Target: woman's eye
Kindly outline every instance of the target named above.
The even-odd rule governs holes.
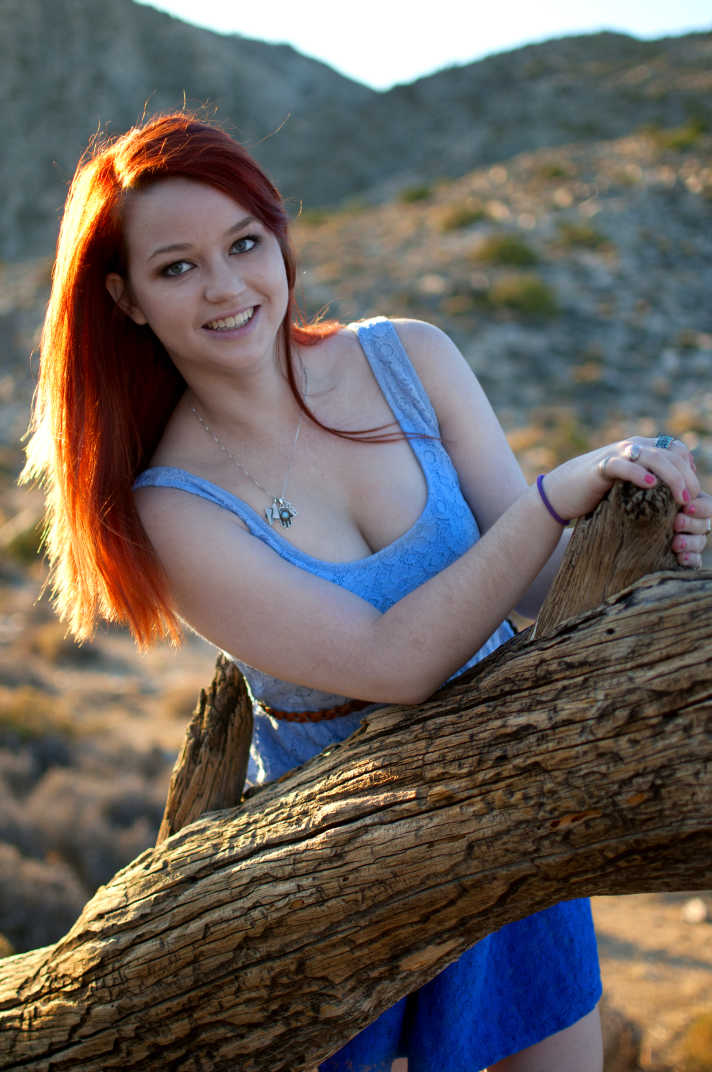
[[[177,261],[168,265],[161,270],[161,274],[167,277],[176,277],[184,274],[192,268],[192,263],[185,261]]]
[[[245,253],[250,251],[258,244],[259,240],[257,236],[245,236],[238,239],[232,244],[231,251],[238,253]]]

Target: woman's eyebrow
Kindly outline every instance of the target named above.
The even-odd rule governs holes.
[[[159,255],[171,252],[185,251],[191,249],[191,243],[187,242],[179,242],[156,248],[147,258],[148,261]],[[248,215],[240,220],[225,233],[225,237],[229,237],[233,234],[240,231],[245,227],[257,222],[254,216]]]

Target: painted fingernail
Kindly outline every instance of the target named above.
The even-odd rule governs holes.
[[[690,499],[690,495],[686,488],[684,489],[682,493],[682,497],[685,503],[689,503]]]
[[[688,515],[692,515],[696,513],[696,508],[694,504],[691,504],[686,507],[686,512]]]
[[[685,538],[679,538],[678,542],[680,547],[683,548],[683,549],[687,547],[687,542]]]
[[[646,474],[644,479],[647,484],[651,486],[656,483],[656,477],[652,474]]]

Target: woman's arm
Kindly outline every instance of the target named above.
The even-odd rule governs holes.
[[[233,516],[206,501],[171,488],[145,488],[136,492],[141,517],[165,570],[178,612],[196,631],[249,664],[285,680],[326,691],[372,701],[415,703],[425,699],[485,641],[541,568],[559,539],[560,529],[542,506],[535,489],[528,489],[471,550],[382,614],[370,604],[347,590],[295,567],[249,534]]]
[[[444,570],[415,589],[383,614],[351,592],[291,565],[254,537],[230,514],[205,501],[175,489],[149,488],[136,492],[140,514],[164,568],[179,613],[196,631],[243,661],[279,678],[330,692],[376,702],[420,703],[475,652],[534,582],[560,541],[562,530],[543,505],[536,488],[524,488],[486,530],[481,540]],[[547,492],[559,513],[576,517],[592,509],[615,477],[625,477],[644,487],[649,470],[625,458],[621,444],[574,459],[547,475]],[[648,449],[645,465],[664,476],[680,502],[695,489],[696,479],[686,460],[667,451]],[[597,464],[608,454],[614,454],[606,469],[608,479],[601,476]],[[488,510],[500,495],[484,493]],[[498,467],[490,455],[490,476],[497,477]]]
[[[463,492],[483,532],[487,531],[527,487],[522,471],[508,443],[502,427],[476,377],[452,341],[434,326],[416,321],[395,321],[397,329],[437,413],[444,444],[456,467]],[[700,537],[712,508],[708,495],[703,497],[690,514],[682,509],[674,525],[678,534],[672,543],[682,565],[699,565],[699,552],[705,543]],[[564,530],[552,554],[513,608],[526,617],[535,618],[557,572],[570,537],[570,530]],[[700,492],[693,482],[693,497]],[[683,557],[692,554],[689,562]]]

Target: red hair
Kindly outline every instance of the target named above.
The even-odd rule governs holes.
[[[289,303],[281,331],[290,385],[300,405],[309,413],[296,383],[290,342],[311,346],[340,329],[339,322],[297,323],[294,295],[295,265],[287,234],[287,217],[279,193],[248,153],[221,129],[182,112],[153,118],[113,141],[93,143],[80,161],[71,185],[60,230],[50,299],[42,332],[40,370],[22,479],[41,482],[46,494],[45,544],[50,564],[50,583],[57,611],[77,640],[91,637],[97,617],[127,623],[142,648],[161,635],[177,642],[180,632],[164,575],[136,511],[132,487],[136,475],[147,466],[185,384],[156,336],[121,312],[105,288],[108,273],[128,274],[122,227],[122,204],[127,193],[174,175],[207,184],[237,200],[275,235],[282,251],[289,289]]]

